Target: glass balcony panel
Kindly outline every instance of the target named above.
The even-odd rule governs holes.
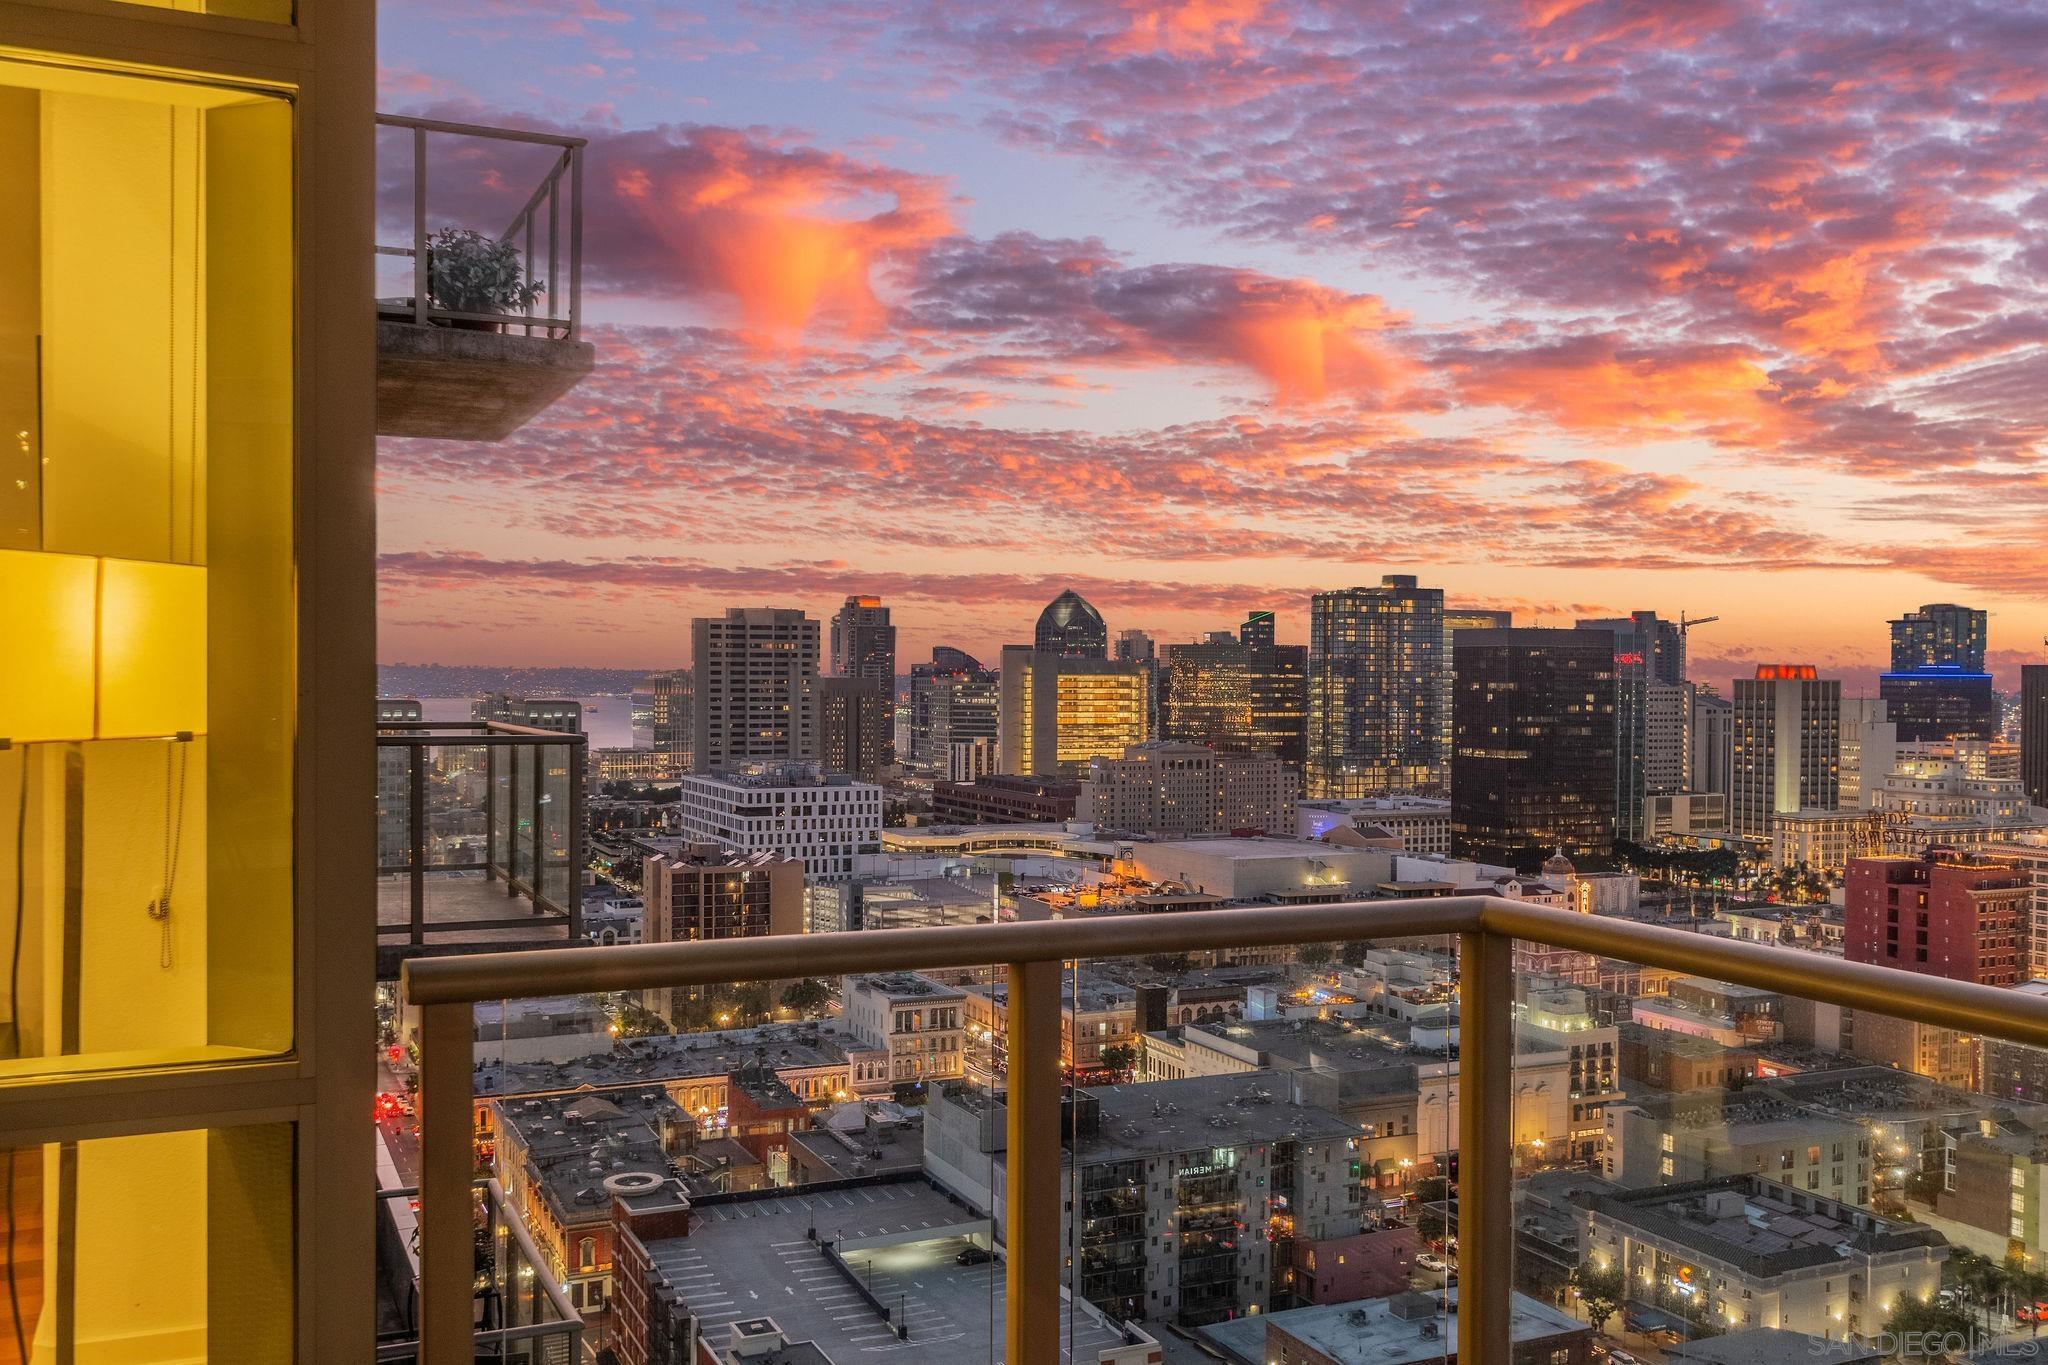
[[[9,898],[8,1018],[0,1074],[14,1077],[282,1053],[292,1045],[296,683],[293,445],[292,117],[288,101],[200,83],[0,60],[0,155],[17,194],[0,242],[10,285],[0,303],[0,636],[11,645],[0,694],[0,895]]]
[[[1070,1088],[1062,1119],[1065,1233],[1062,1358],[1092,1361],[1141,1354],[1158,1342],[1226,1359],[1444,1359],[1450,1354],[1455,1282],[1428,1267],[1443,1250],[1456,1131],[1456,939],[1435,935],[1405,941],[1320,943],[1187,953],[1166,944],[1147,956],[1069,962],[1062,984],[1062,1065]],[[1052,888],[1019,904],[1044,903],[1056,918],[1111,913],[1120,896],[1113,882],[1096,888]]]
[[[1515,1290],[1584,1324],[1615,1358],[1678,1358],[1689,1350],[1739,1353],[1753,1343],[1790,1358],[1841,1351],[1845,1341],[1888,1355],[1901,1341],[1950,1342],[1957,1356],[2033,1340],[2047,1295],[2036,1188],[2048,1107],[2031,1100],[2024,1078],[2043,1053],[1911,1020],[1588,954],[1561,956],[1517,945]]]

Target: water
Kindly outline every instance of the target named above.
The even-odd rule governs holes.
[[[583,706],[583,726],[592,749],[636,747],[632,726],[630,698],[624,697],[579,698]],[[472,698],[422,698],[423,718],[428,721],[465,721],[471,718]]]

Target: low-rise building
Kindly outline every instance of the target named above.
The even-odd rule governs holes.
[[[1076,779],[1047,775],[986,775],[970,781],[943,781],[933,784],[933,819],[938,824],[1011,824],[1056,823],[1075,819],[1081,783]]]
[[[1882,816],[1876,811],[1808,809],[1773,814],[1770,819],[1770,861],[1772,868],[1809,870],[1828,876],[1838,875],[1853,858],[1870,856],[1883,850]]]
[[[956,1079],[963,1075],[965,1059],[964,992],[917,973],[895,972],[842,978],[842,1024],[861,1043],[885,1052],[884,1077],[898,1091],[923,1089],[928,1082]]]
[[[1412,1291],[1351,1303],[1335,1303],[1301,1308],[1204,1327],[1201,1334],[1206,1343],[1239,1365],[1448,1365],[1457,1360],[1456,1305],[1459,1292],[1455,1287],[1441,1295]],[[1588,1325],[1525,1295],[1515,1292],[1510,1299],[1511,1365],[1585,1365],[1591,1357],[1592,1332]]]
[[[1620,1268],[1633,1300],[1662,1312],[1725,1329],[1776,1327],[1836,1340],[1877,1332],[1903,1300],[1932,1300],[1951,1249],[1941,1235],[1928,1227],[1887,1220],[1846,1202],[1789,1186],[1752,1172],[1655,1188],[1580,1194],[1582,1252],[1598,1269]]]
[[[1670,1092],[1735,1089],[1756,1075],[1757,1055],[1753,1050],[1693,1034],[1628,1022],[1618,1027],[1621,1074],[1629,1090],[1645,1089]]]
[[[1366,834],[1376,830],[1397,839],[1403,853],[1450,855],[1451,847],[1451,807],[1448,799],[1401,795],[1370,797],[1303,801],[1297,804],[1294,833],[1302,839],[1323,839],[1340,829],[1354,829]]]
[[[1817,1111],[1756,1088],[1732,1092],[1710,1091],[1679,1095],[1643,1095],[1609,1105],[1605,1114],[1608,1136],[1604,1161],[1605,1176],[1626,1187],[1682,1185],[1713,1177],[1760,1171],[1790,1187],[1856,1203],[1868,1203],[1872,1187],[1871,1139],[1864,1126],[1852,1118]]]
[[[1293,901],[1337,900],[1370,896],[1372,889],[1389,878],[1394,860],[1388,852],[1376,849],[1348,849],[1287,839],[1222,837],[1134,844],[1128,857],[1136,876],[1151,883],[1174,884],[1229,900],[1275,899]]]

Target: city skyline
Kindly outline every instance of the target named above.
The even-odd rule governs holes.
[[[1695,641],[1696,677],[1733,677],[1757,660],[1802,659],[1855,686],[1883,668],[1886,620],[1919,603],[1965,600],[1992,611],[1991,667],[2008,690],[2048,629],[2030,523],[2041,504],[2041,229],[2022,206],[2044,183],[2025,18],[1995,11],[1778,14],[1720,5],[1667,14],[1602,3],[1384,15],[1392,41],[1361,49],[1316,8],[1243,0],[1151,6],[1054,0],[995,12],[935,2],[890,19],[829,3],[696,17],[626,4],[532,13],[385,6],[383,106],[590,136],[586,303],[599,368],[571,400],[501,446],[386,440],[382,449],[383,657],[666,666],[682,649],[672,622],[737,604],[799,606],[822,621],[848,592],[875,592],[898,609],[906,658],[947,642],[992,659],[1062,587],[1092,600],[1112,626],[1186,639],[1259,608],[1279,612],[1282,641],[1305,641],[1308,596],[1404,572],[1531,626],[1651,609],[1723,617]],[[468,208],[488,226],[511,194],[479,163]]]

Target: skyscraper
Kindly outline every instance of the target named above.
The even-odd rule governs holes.
[[[1290,765],[1298,780],[1305,767],[1307,708],[1307,646],[1275,643],[1275,617],[1271,611],[1252,612],[1240,627],[1239,636],[1245,648],[1251,722],[1251,749],[1273,753]]]
[[[1935,662],[1880,675],[1880,693],[1902,743],[1925,743],[1957,738],[1989,740],[1999,736],[1998,708],[1990,674],[1950,662]]]
[[[879,684],[892,701],[896,690],[896,628],[891,624],[889,608],[876,596],[857,595],[847,597],[840,611],[832,618],[830,632],[831,672],[835,675],[862,679]]]
[[[1618,836],[1640,843],[1646,838],[1645,816],[1651,788],[1651,687],[1676,688],[1684,683],[1684,637],[1675,623],[1661,620],[1654,611],[1638,610],[1623,618],[1580,620],[1578,628],[1610,631],[1615,641],[1617,741],[1616,822]],[[1676,701],[1668,692],[1659,695],[1660,721],[1665,720]],[[1661,753],[1656,765],[1661,773],[1668,767],[1669,753]],[[1659,723],[1659,741],[1671,739],[1668,725]],[[1675,790],[1666,784],[1658,790]]]
[[[1982,673],[1985,669],[1989,617],[1985,611],[1948,603],[1925,605],[1890,622],[1892,673],[1908,673],[1927,666],[1952,666],[1966,673]]]
[[[693,678],[688,668],[658,672],[650,675],[648,682],[651,697],[650,720],[651,748],[663,758],[664,766],[676,775],[690,771],[693,740],[692,719]]]
[[[1044,609],[1037,621],[1034,644],[1037,653],[1064,657],[1103,660],[1108,658],[1108,631],[1101,614],[1087,601],[1071,590],[1064,590]]]
[[[1773,815],[1837,808],[1840,796],[1840,681],[1819,679],[1811,664],[1758,665],[1754,678],[1735,680],[1731,718],[1730,829],[1737,836],[1761,841],[1770,838]]]
[[[1231,632],[1212,632],[1200,642],[1166,645],[1161,677],[1161,731],[1166,740],[1229,749],[1247,749],[1252,739],[1251,691],[1246,646]]]
[[[984,669],[977,659],[956,648],[936,646],[931,662],[913,666],[911,680],[910,761],[925,771],[945,772],[954,746],[984,739],[994,746],[998,733],[999,685],[996,671]]]
[[[1019,644],[1003,649],[1000,683],[999,738],[1000,760],[1004,774],[1035,776],[1074,776],[1084,771],[1090,758],[1121,755],[1127,746],[1148,740],[1148,674],[1141,665],[1046,653]]]
[[[894,760],[894,699],[879,682],[862,677],[836,676],[817,680],[819,758],[826,772],[849,774],[867,782],[876,781]]]
[[[1520,629],[1459,631],[1455,646],[1455,687],[1451,787],[1453,840],[1459,851],[1481,856],[1508,854],[1534,846],[1577,853],[1606,851],[1615,840],[1615,672],[1613,635],[1603,630]]]
[[[1897,727],[1888,717],[1884,700],[1859,696],[1841,700],[1840,778],[1839,805],[1842,810],[1869,810],[1874,806],[1876,792],[1887,776],[1893,772],[1899,758]]]
[[[692,720],[692,772],[720,772],[745,762],[816,758],[818,754],[816,705],[820,636],[819,623],[798,609],[728,607],[723,616],[696,618],[692,624],[692,660],[696,692]]]
[[[1728,795],[1731,789],[1732,745],[1732,702],[1711,691],[1703,684],[1693,688],[1691,703],[1691,757],[1687,783],[1693,791]]]
[[[1310,797],[1324,799],[1442,786],[1447,779],[1448,689],[1443,650],[1444,614],[1442,590],[1419,588],[1413,575],[1386,575],[1377,587],[1358,587],[1317,594],[1312,598],[1308,675],[1307,787]]]
[[[2048,664],[2028,664],[2021,667],[2021,776],[2030,804],[2048,806]]]

